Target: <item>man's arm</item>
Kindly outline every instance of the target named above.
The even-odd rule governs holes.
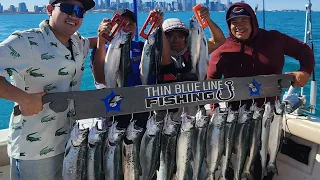
[[[96,47],[92,64],[92,70],[95,81],[101,84],[105,84],[105,77],[104,68],[106,53],[106,49],[105,45],[108,41],[101,35],[106,34],[110,34],[112,27],[111,20],[109,19],[103,19],[103,20],[100,24],[98,30],[98,37],[96,41]]]
[[[295,76],[295,82],[294,86],[297,87],[301,87],[305,86],[308,82],[310,76],[313,71],[315,64],[315,60],[313,52],[311,48],[306,44],[299,40],[289,36],[281,33],[282,38],[284,43],[284,53],[287,55],[296,59],[300,62],[300,67],[299,71],[287,73]]]
[[[42,100],[42,96],[46,94],[45,92],[38,93],[34,94],[29,94],[14,86],[9,83],[4,77],[0,76],[0,98],[10,100],[15,102],[19,104],[22,115],[26,116],[30,116],[36,114],[42,110],[43,109]]]
[[[226,39],[221,29],[212,21],[210,17],[209,10],[205,7],[202,6],[200,10],[200,17],[205,19],[208,23],[208,28],[209,26],[210,33],[212,37],[208,39],[208,54],[210,54],[216,49],[223,44],[226,40]]]
[[[15,76],[23,80],[24,75],[27,70],[32,66],[33,57],[31,53],[31,49],[30,44],[26,37],[19,32],[15,32],[16,35],[11,35],[4,41],[0,43],[0,97],[1,98],[13,101],[19,104],[22,115],[26,116],[30,116],[38,113],[43,109],[42,100],[42,96],[46,93],[42,92],[35,94],[29,94],[18,88],[9,83],[4,77]],[[17,84],[17,86],[24,87],[20,84]]]

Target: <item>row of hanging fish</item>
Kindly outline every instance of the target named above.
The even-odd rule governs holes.
[[[277,100],[274,106],[267,102],[264,108],[258,108],[255,104],[248,109],[245,105],[238,110],[216,108],[214,116],[210,119],[203,107],[198,109],[196,113],[190,111],[184,112],[157,112],[148,119],[146,129],[135,126],[136,120],[131,121],[127,129],[118,128],[115,121],[106,131],[100,130],[97,125],[89,129],[79,129],[79,124],[75,125],[65,151],[65,157],[63,167],[63,179],[99,179],[114,180],[118,179],[133,180],[150,180],[155,176],[160,180],[228,179],[226,173],[229,166],[234,170],[234,179],[248,178],[252,180],[252,165],[260,154],[262,165],[262,178],[269,171],[277,173],[275,162],[280,142],[284,105]],[[233,150],[236,159],[232,164],[230,161]],[[271,156],[267,163],[267,154]],[[221,173],[217,175],[218,166]]]

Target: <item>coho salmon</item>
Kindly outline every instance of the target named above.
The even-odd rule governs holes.
[[[89,129],[81,129],[79,128],[79,124],[80,123],[76,122],[71,133],[71,136],[66,146],[64,158],[63,163],[63,170],[62,174],[64,179],[73,180],[86,180],[87,178],[87,149],[88,137]]]
[[[127,180],[138,180],[139,178],[142,174],[142,170],[141,170],[139,154],[140,152],[140,146],[143,130],[143,128],[137,127],[135,124],[136,120],[132,120],[127,128],[126,133],[126,135],[123,141],[123,150],[122,148],[123,154],[123,167],[124,179]]]
[[[270,159],[267,168],[268,172],[272,171],[273,173],[278,174],[278,171],[276,165],[276,159],[279,149],[281,140],[282,128],[283,115],[284,113],[285,104],[280,102],[281,101],[277,100],[275,101],[274,112],[274,116],[270,126],[270,134],[268,144],[269,148],[268,148],[270,156]]]

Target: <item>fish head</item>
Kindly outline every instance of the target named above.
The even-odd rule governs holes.
[[[238,110],[232,110],[231,106],[228,110],[228,113],[226,122],[229,123],[235,123],[237,122],[239,113]]]
[[[202,128],[206,127],[209,122],[210,118],[209,120],[209,116],[206,115],[206,111],[205,108],[201,108],[199,109],[198,110],[198,111],[196,115],[196,127],[201,128]]]
[[[275,114],[280,115],[282,115],[284,113],[285,103],[284,102],[280,102],[280,100],[276,100],[275,103],[274,107],[275,109],[274,108]]]
[[[247,106],[246,104],[242,106],[239,110],[239,115],[238,122],[242,124],[243,123],[248,123],[249,121],[250,119],[251,121],[253,114],[253,112],[250,108],[248,111]]]
[[[213,124],[220,125],[225,122],[225,121],[227,117],[228,113],[227,109],[218,107],[216,108],[215,108],[214,112],[214,116],[212,116],[211,120],[210,118],[210,123]]]
[[[132,120],[127,128],[126,133],[126,138],[131,141],[133,141],[139,137],[142,133],[143,132],[143,128],[138,127],[135,125],[136,121],[137,120]]]
[[[193,129],[195,125],[195,119],[197,119],[193,116],[188,116],[187,113],[182,113],[181,118],[181,131],[189,131]]]
[[[79,127],[79,123],[77,122],[74,127],[71,134],[72,134],[71,136],[72,140],[71,141],[73,146],[76,147],[77,147],[87,142],[88,138],[89,129],[88,128],[80,129]]]
[[[253,106],[251,106],[251,111],[253,111],[253,119],[256,120],[261,120],[263,116],[264,112],[264,108],[261,108],[257,107],[257,105],[255,102]]]
[[[175,121],[173,120],[173,116],[172,112],[170,112],[166,114],[165,119],[165,126],[164,124],[163,132],[164,134],[174,136],[178,134],[178,131],[180,127],[181,123],[182,122]]]
[[[113,144],[117,144],[115,143],[121,142],[122,139],[125,133],[125,129],[118,128],[117,126],[117,122],[114,122],[110,128],[109,127],[108,137],[108,141],[112,143]]]
[[[150,136],[154,136],[160,132],[163,126],[163,119],[162,121],[158,121],[157,123],[155,115],[154,115],[150,117],[147,122],[146,129],[148,130],[146,130],[148,135]]]
[[[130,37],[131,32],[126,32],[122,29],[124,28],[121,28],[111,41],[110,44],[113,44],[112,48],[113,47],[119,48],[121,45],[126,43]]]
[[[264,116],[268,119],[272,119],[274,115],[274,104],[273,106],[270,102],[266,102],[268,103],[265,103],[265,109]]]
[[[150,45],[154,45],[156,40],[156,33],[157,33],[156,29],[153,29],[149,35],[148,38],[147,43]]]
[[[92,145],[94,145],[101,144],[102,142],[106,131],[104,130],[99,129],[98,124],[98,120],[95,125],[95,126],[92,127],[89,132],[88,139],[88,143]]]

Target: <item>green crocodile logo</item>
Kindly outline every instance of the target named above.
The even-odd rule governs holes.
[[[53,90],[57,88],[57,85],[53,85],[53,83],[47,85],[45,85],[43,89],[45,92],[48,92]]]
[[[58,47],[57,44],[58,43],[50,42],[50,45],[53,46]]]
[[[70,87],[72,87],[76,85],[77,83],[77,81],[76,80],[72,80],[70,83]]]
[[[66,134],[67,134],[67,133],[66,129],[65,131],[60,131],[64,128],[62,128],[58,129],[55,133],[55,136],[60,136]]]
[[[18,130],[22,129],[22,126],[17,123],[13,123],[12,122],[11,127],[13,130]]]
[[[18,57],[20,57],[20,55],[12,46],[8,45],[8,47],[11,51],[10,54],[14,59]]]
[[[28,39],[33,39],[35,37],[28,37]]]
[[[26,138],[27,141],[33,142],[37,141],[41,141],[41,137],[33,137],[31,136],[37,133],[37,132],[29,134],[28,134]]]
[[[14,33],[13,33],[10,35],[17,36],[20,40],[20,38],[24,37],[23,36],[16,32]]]
[[[24,119],[23,118],[22,125],[23,127],[24,125],[27,121]]]
[[[72,117],[75,112],[73,108],[72,110],[69,110],[67,114],[67,118],[68,118]]]
[[[66,67],[59,69],[58,75],[65,76],[65,75],[69,75],[69,72],[63,72],[63,71]]]
[[[78,56],[79,54],[79,52],[77,52],[76,51],[75,56]]]
[[[48,116],[44,116],[41,120],[41,123],[44,123],[49,122],[57,119],[56,118],[55,116],[46,115]]]
[[[10,145],[13,143],[9,140],[7,140],[7,143]]]
[[[37,43],[33,41],[29,40],[30,45],[38,46],[38,43]]]
[[[29,87],[25,87],[25,91],[28,91],[29,89]]]
[[[35,72],[36,71],[37,71],[41,68],[33,69],[32,67],[30,68],[26,71],[26,72],[30,74],[30,76],[37,77],[44,77],[44,74]]]
[[[7,68],[5,69],[10,77],[11,76],[13,75],[13,71],[17,72],[18,73],[14,68]]]
[[[41,31],[34,29],[29,29],[31,30],[27,30],[26,32],[30,32],[39,34],[43,33]]]
[[[40,151],[40,156],[45,155],[47,155],[49,153],[54,151],[54,150],[53,146],[52,148],[48,148],[48,146],[44,148]]]
[[[21,153],[20,152],[20,156],[25,156],[25,152]]]
[[[44,60],[49,60],[55,58],[55,56],[53,55],[48,55],[48,53],[45,53],[41,55],[41,59]]]
[[[84,71],[85,67],[84,68],[84,63],[82,63],[81,71]]]
[[[71,55],[69,54],[70,55],[65,55],[65,59],[69,60]]]

